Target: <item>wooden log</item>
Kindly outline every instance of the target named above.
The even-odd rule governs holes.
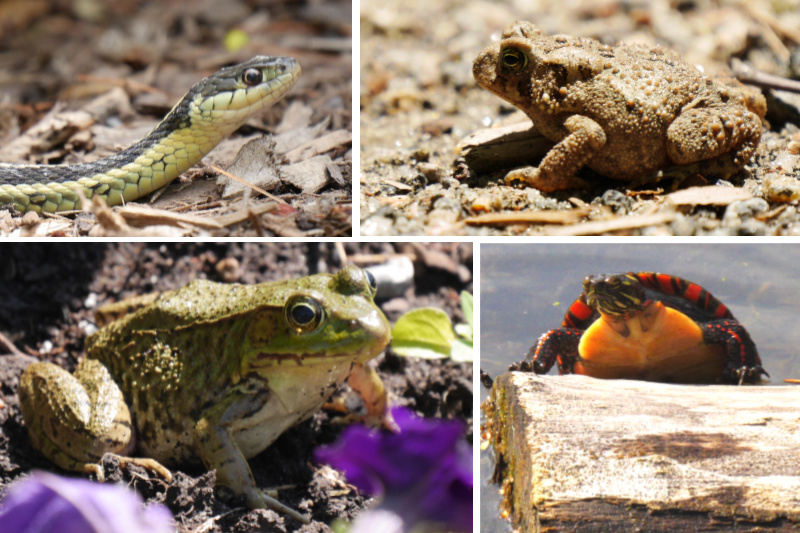
[[[537,165],[539,160],[551,150],[555,143],[544,137],[535,129],[530,121],[526,121],[508,126],[481,130],[476,131],[462,140],[457,147],[457,152],[462,157],[472,173],[481,174],[528,165]]]
[[[687,386],[623,380],[602,380],[578,376],[542,376],[512,371],[497,378],[485,408],[485,431],[497,454],[499,475],[513,523],[523,531],[730,531],[732,527],[747,529],[761,527],[796,530],[800,521],[800,390],[790,387],[762,386]]]

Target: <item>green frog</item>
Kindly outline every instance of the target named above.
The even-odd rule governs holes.
[[[171,474],[164,466],[202,461],[208,469],[216,469],[216,484],[245,499],[249,508],[274,508],[304,522],[309,520],[257,487],[246,460],[263,451],[287,429],[313,415],[348,376],[364,399],[369,420],[386,422],[386,392],[376,373],[365,363],[386,348],[391,333],[389,322],[373,301],[376,289],[372,274],[349,265],[335,274],[319,274],[293,280],[249,285],[235,285],[196,280],[180,289],[127,300],[99,309],[98,325],[111,321],[86,339],[86,356],[73,375],[51,363],[33,363],[22,375],[19,392],[22,413],[33,445],[57,465],[67,470],[94,473],[103,481],[103,471],[98,463],[107,452],[118,457],[122,463],[136,463],[171,479]],[[136,448],[143,457],[129,457]]]

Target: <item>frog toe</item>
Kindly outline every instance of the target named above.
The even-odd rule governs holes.
[[[172,476],[171,471],[162,465],[156,460],[148,458],[132,457],[123,456],[109,452],[103,455],[103,459],[112,458],[119,461],[120,467],[125,468],[126,466],[131,464],[139,466],[157,474],[162,477],[168,482],[172,481]],[[98,474],[98,479],[101,477]]]
[[[275,498],[269,495],[266,491],[258,489],[251,489],[246,491],[246,494],[248,507],[255,509],[260,508],[268,508],[290,516],[299,522],[306,524],[310,523],[310,518],[285,505]]]

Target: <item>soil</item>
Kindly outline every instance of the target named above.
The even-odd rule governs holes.
[[[218,243],[138,244],[54,244],[40,243],[6,246],[0,270],[0,331],[26,355],[0,355],[0,500],[10,484],[35,469],[59,470],[31,446],[20,412],[16,393],[21,372],[32,361],[45,359],[73,371],[81,357],[87,330],[93,328],[93,309],[102,304],[153,291],[177,288],[196,278],[245,283],[254,283],[338,270],[342,263],[341,249],[357,264],[380,260],[402,253],[415,258],[415,280],[403,296],[379,303],[391,321],[410,308],[429,306],[445,309],[455,323],[463,321],[457,298],[461,290],[472,291],[472,247],[470,243],[398,244],[283,244]],[[170,483],[134,465],[122,470],[114,460],[103,463],[109,481],[121,481],[139,491],[148,502],[163,502],[174,513],[180,531],[193,531],[202,525],[215,532],[274,531],[331,531],[329,524],[335,519],[351,519],[373,502],[328,468],[314,463],[311,452],[317,446],[332,443],[343,429],[337,414],[321,411],[284,434],[263,453],[249,461],[259,487],[290,487],[279,492],[280,501],[312,516],[312,524],[304,526],[271,510],[251,510],[230,506],[215,496],[214,473],[199,468],[173,468],[174,480]],[[389,350],[373,361],[395,404],[411,407],[419,416],[466,420],[465,440],[472,442],[472,365],[448,360],[424,360],[398,357]]]
[[[204,160],[163,189],[136,201],[138,208],[151,207],[143,217],[132,209],[114,208],[112,215],[100,207],[89,207],[82,213],[22,217],[0,209],[0,235],[73,236],[347,236],[352,234],[352,6],[349,0],[318,2],[249,2],[242,0],[218,0],[151,2],[142,0],[62,2],[43,0],[11,0],[0,3],[0,161],[5,163],[72,164],[107,157],[143,137],[197,81],[224,66],[241,63],[257,55],[293,56],[303,69],[295,87],[281,101],[252,118],[229,139],[221,143]],[[246,142],[264,136],[285,135],[270,157],[261,156],[258,169],[272,178],[260,186],[280,199],[269,199],[254,190],[223,196],[215,180],[221,174],[210,166],[227,169]]]
[[[532,149],[535,140],[526,139],[496,158],[470,158],[468,136],[477,132],[485,135],[505,126],[528,130],[532,122],[521,112],[475,84],[471,64],[481,50],[499,37],[501,30],[515,20],[530,20],[548,34],[566,34],[594,38],[608,44],[623,41],[670,47],[711,75],[740,63],[783,79],[798,79],[800,36],[791,29],[800,26],[800,12],[768,2],[755,8],[743,3],[641,1],[637,2],[563,2],[548,0],[523,3],[459,2],[452,0],[361,2],[361,178],[360,219],[361,235],[469,235],[474,237],[504,235],[796,235],[800,229],[800,182],[796,181],[800,170],[800,97],[786,90],[763,89],[769,107],[760,147],[747,167],[728,181],[707,184],[699,177],[686,180],[674,195],[669,180],[631,192],[625,182],[610,180],[584,169],[577,175],[592,184],[590,189],[545,194],[532,188],[516,189],[501,184],[507,170],[536,163],[552,145]]]

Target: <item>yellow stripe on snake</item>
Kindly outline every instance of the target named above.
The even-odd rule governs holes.
[[[117,205],[137,199],[167,184],[196,163],[219,143],[242,125],[250,116],[280,100],[295,84],[301,69],[293,58],[257,56],[247,62],[223,69],[196,84],[149,134],[122,152],[94,162],[72,165],[20,165],[0,164],[0,206],[12,204],[20,211],[53,212],[80,209],[80,198],[76,190],[82,190],[87,198],[100,197],[109,205]]]

